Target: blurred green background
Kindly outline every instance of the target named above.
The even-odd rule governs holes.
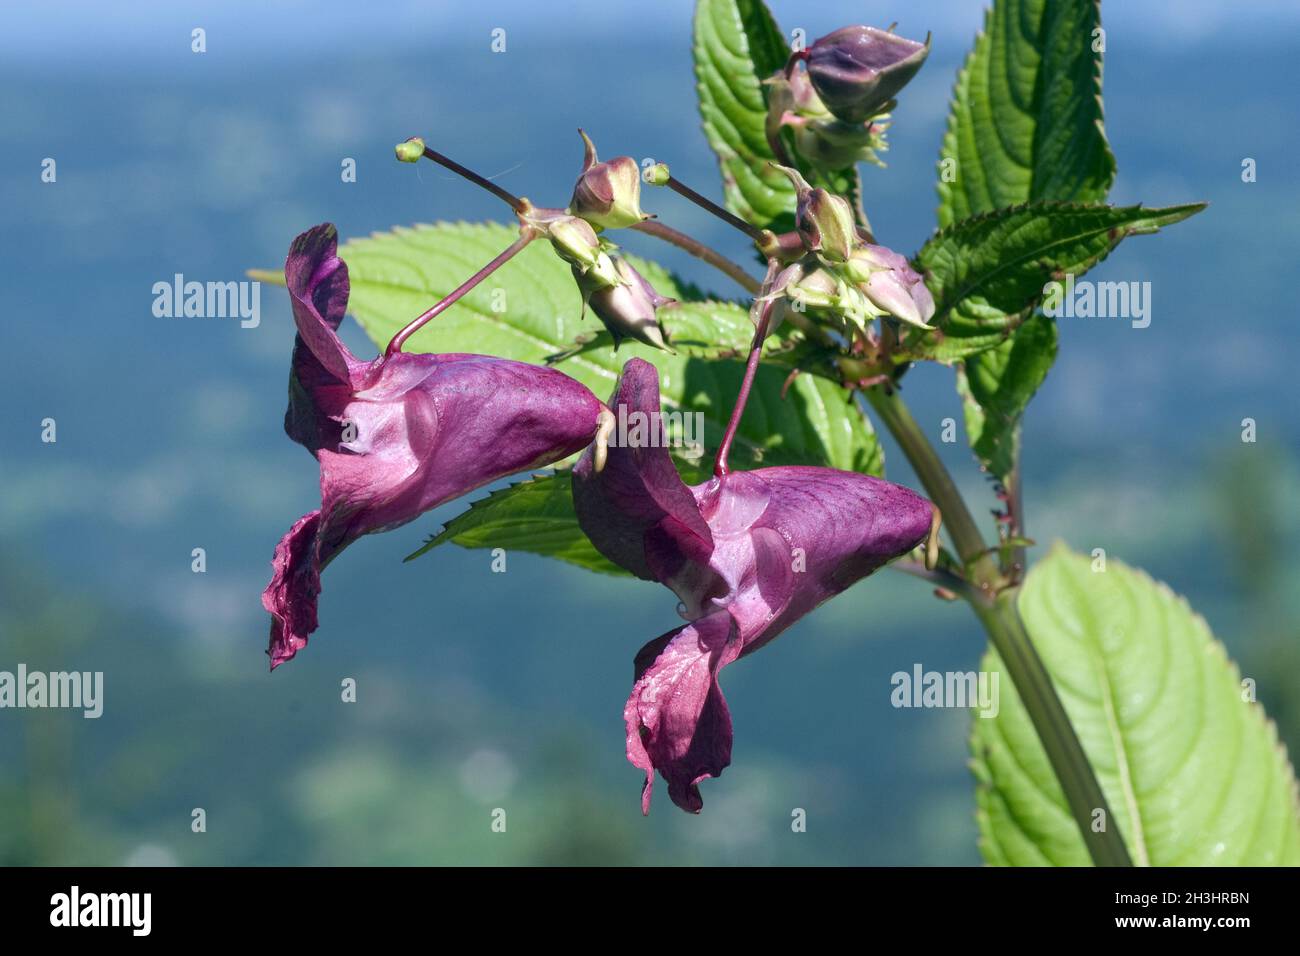
[[[261,326],[152,316],[154,281],[241,279],[245,267],[277,265],[296,232],[329,218],[346,237],[417,220],[503,218],[496,201],[440,170],[393,163],[391,144],[415,133],[517,193],[555,204],[566,198],[581,157],[575,126],[587,127],[603,151],[666,160],[681,179],[717,196],[717,170],[699,129],[690,66],[690,4],[472,5],[302,3],[103,6],[87,2],[0,11],[0,178],[7,309],[0,494],[0,669],[105,671],[104,717],[85,721],[77,711],[0,711],[0,864],[978,863],[963,711],[894,710],[888,702],[893,671],[975,669],[984,639],[965,608],[935,601],[924,584],[886,571],[840,597],[724,676],[737,734],[732,768],[703,787],[704,814],[686,816],[659,791],[649,819],[639,815],[640,773],[624,761],[621,713],[637,648],[675,624],[674,597],[651,584],[600,577],[518,553],[495,575],[487,553],[443,548],[407,566],[400,561],[464,501],[357,544],[325,574],[320,629],[299,659],[268,676],[260,594],[279,535],[317,501],[316,464],[280,431],[292,325],[282,291],[264,287]],[[1128,240],[1094,277],[1153,283],[1153,324],[1062,319],[1060,360],[1029,413],[1025,437],[1028,529],[1044,548],[1054,537],[1140,565],[1188,596],[1239,662],[1294,753],[1300,742],[1296,358],[1294,250],[1300,243],[1293,101],[1298,10],[1280,2],[1229,10],[1201,3],[1107,5],[1106,124],[1121,167],[1113,202],[1212,201],[1209,211],[1159,237]],[[915,36],[934,31],[934,53],[897,110],[887,170],[864,169],[868,210],[883,242],[911,253],[934,227],[934,170],[951,82],[981,20],[977,2],[775,4],[781,26],[815,36],[867,17]],[[932,434],[961,413],[946,369],[910,373],[907,399]],[[673,196],[652,194],[646,207],[742,259],[745,242]],[[634,235],[625,243],[721,293],[735,292],[707,268]],[[942,448],[979,508],[996,505],[962,443]],[[350,321],[344,335],[361,355],[373,350]],[[58,159],[58,183],[39,181],[45,156]],[[58,443],[39,441],[43,418],[58,420]],[[207,54],[190,52],[193,27],[207,29]],[[1242,418],[1257,419],[1258,442],[1241,443]],[[190,572],[193,547],[207,549],[207,573]],[[340,182],[342,158],[357,160],[357,183]],[[507,30],[507,52],[489,52],[493,28]],[[1241,182],[1242,158],[1257,160],[1258,182]],[[357,703],[341,702],[340,681],[357,680]],[[190,832],[195,807],[207,811],[207,832]],[[889,476],[915,483],[896,452]],[[807,811],[807,832],[791,832],[793,809]],[[493,808],[506,809],[506,833],[491,831]]]

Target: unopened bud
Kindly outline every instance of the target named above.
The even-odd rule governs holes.
[[[656,163],[645,172],[643,178],[648,185],[659,186],[666,185],[671,177],[670,169],[667,164],[660,163]]]
[[[874,27],[850,26],[835,31],[817,40],[808,48],[793,55],[787,73],[798,58],[806,61],[809,79],[826,107],[838,118],[848,123],[860,123],[888,110],[895,97],[920,69],[930,51],[930,37],[920,43]]]
[[[798,171],[787,167],[777,167],[788,175],[797,189],[796,227],[807,249],[818,253],[821,258],[829,263],[842,263],[848,260],[854,246],[858,241],[857,229],[853,211],[848,201],[822,188],[812,189]]]
[[[904,256],[883,246],[864,244],[855,250],[844,271],[873,306],[909,324],[925,328],[935,312],[934,301],[921,276],[912,267]]]
[[[611,286],[591,289],[585,278],[576,274],[586,302],[598,316],[613,338],[616,349],[625,338],[632,338],[656,348],[671,351],[657,316],[657,309],[676,301],[658,294],[653,288],[624,258],[614,258],[614,266],[620,281]]]
[[[599,163],[594,145],[584,131],[579,130],[585,145],[583,172],[576,183],[568,212],[584,219],[592,225],[605,230],[630,226],[649,218],[639,207],[641,176],[636,162],[632,157],[624,156]]]
[[[396,145],[395,150],[396,156],[399,161],[407,163],[416,163],[424,155],[425,143],[420,137],[413,137]]]

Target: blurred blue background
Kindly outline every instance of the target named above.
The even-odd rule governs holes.
[[[968,712],[892,709],[889,676],[898,669],[973,670],[984,639],[965,608],[935,601],[924,584],[888,571],[858,585],[724,677],[737,732],[733,767],[704,786],[705,813],[688,817],[659,795],[648,820],[639,815],[639,773],[624,761],[621,712],[637,647],[675,624],[672,595],[647,583],[601,578],[529,555],[511,555],[508,574],[490,574],[488,553],[444,548],[406,566],[400,561],[464,501],[356,545],[326,574],[320,628],[306,653],[271,677],[265,672],[266,617],[259,603],[275,541],[317,499],[317,466],[281,432],[292,324],[283,292],[264,286],[261,324],[153,317],[153,282],[242,279],[246,267],[277,267],[296,232],[331,219],[345,238],[420,220],[503,218],[497,201],[436,167],[395,164],[391,145],[413,133],[521,195],[562,203],[580,163],[579,124],[609,153],[666,160],[678,177],[717,197],[717,169],[700,131],[690,62],[690,3],[140,3],[109,5],[83,0],[0,10],[0,198],[6,307],[0,481],[0,669],[105,671],[104,717],[84,721],[76,711],[0,711],[0,863],[978,863],[971,780],[965,765]],[[1106,4],[1106,125],[1120,165],[1114,203],[1212,201],[1209,211],[1159,237],[1129,239],[1093,277],[1153,283],[1153,323],[1140,331],[1119,320],[1062,320],[1061,356],[1025,424],[1028,531],[1045,547],[1055,537],[1144,566],[1190,598],[1242,665],[1294,751],[1300,739],[1296,362],[1295,251],[1300,245],[1295,86],[1299,10],[1293,2]],[[900,99],[886,170],[864,169],[868,210],[881,241],[910,254],[934,228],[934,166],[954,74],[982,20],[979,2],[776,3],[779,23],[813,37],[862,19],[935,39],[931,61]],[[908,401],[929,429],[960,413],[948,370],[928,367],[908,375]],[[646,203],[664,219],[743,259],[744,241],[673,195],[655,192]],[[634,235],[625,244],[722,293],[735,290],[700,264]],[[994,504],[962,443],[943,451],[979,506]],[[890,455],[890,477],[913,484],[901,455]],[[358,680],[358,702],[340,702],[342,678]],[[508,810],[507,833],[489,831],[494,807]],[[207,549],[207,573],[191,573],[192,548]],[[1242,418],[1258,421],[1257,443],[1241,443]],[[44,418],[57,419],[58,443],[40,442]],[[192,28],[207,30],[207,53],[191,53]],[[57,159],[57,183],[41,183],[43,158]],[[1241,182],[1242,158],[1257,160],[1258,182]],[[807,810],[807,833],[790,832],[794,807]],[[357,182],[340,181],[342,158],[357,160]],[[361,355],[370,348],[350,320],[346,337]],[[190,831],[194,807],[207,810],[207,833]],[[495,27],[506,29],[506,53],[489,51]]]

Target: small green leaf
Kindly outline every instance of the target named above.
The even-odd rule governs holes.
[[[1126,236],[1151,233],[1203,210],[1206,204],[1198,203],[1162,208],[1118,207],[1096,204],[1036,202],[971,217],[949,226],[932,237],[918,253],[917,267],[927,274],[927,285],[936,299],[935,332],[916,330],[909,334],[904,349],[908,357],[950,363],[998,345],[1027,318],[1044,296],[1044,285],[1069,273],[1079,276],[1103,259]]]
[[[1038,313],[1025,322],[1013,336],[998,346],[969,357],[959,366],[957,386],[963,401],[966,428],[971,447],[985,466],[1005,484],[1018,459],[1021,417],[1026,406],[1044,380],[1057,355],[1057,329],[1054,319]]]
[[[409,561],[449,541],[467,549],[503,548],[509,551],[522,551],[558,559],[600,573],[627,577],[627,572],[610,562],[597,551],[578,526],[572,499],[571,473],[566,471],[539,475],[493,492],[487,497],[473,502],[468,509],[449,521],[441,531],[405,560]]]
[[[938,222],[942,228],[977,214],[1036,200],[1099,202],[1106,198],[1117,167],[1104,131],[1101,96],[1102,57],[1095,41],[1100,24],[1099,0],[995,0],[976,44],[957,80],[940,162]]]
[[[1030,572],[1017,603],[1025,624],[1050,674],[1117,819],[1098,822],[1120,827],[1135,864],[1158,866],[1300,865],[1300,820],[1295,777],[1274,728],[1201,617],[1167,587],[1111,558],[1100,572],[1088,558],[1059,545]],[[992,651],[982,668],[999,676],[999,712],[992,718],[975,717],[972,738],[982,852],[989,863],[1005,865],[1088,865],[1090,858],[1023,704]]]

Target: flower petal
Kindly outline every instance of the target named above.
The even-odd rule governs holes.
[[[317,628],[317,599],[320,591],[319,574],[320,567],[316,553],[320,511],[314,511],[299,519],[276,547],[273,562],[273,578],[261,597],[263,606],[273,617],[268,653],[270,657],[272,670],[295,655],[307,642],[307,636]]]
[[[718,611],[666,634],[646,645],[636,658],[636,681],[623,712],[627,730],[627,753],[629,761],[647,773],[642,793],[642,812],[648,814],[655,770],[666,779],[671,800],[686,811],[697,812],[703,807],[697,784],[704,779],[718,776],[730,762],[732,735],[730,714],[716,678],[719,671],[738,656],[740,645],[738,632],[729,612]]]
[[[333,223],[324,223],[302,233],[293,242],[286,260],[285,275],[299,337],[322,368],[339,381],[348,383],[352,369],[360,364],[341,342],[336,331],[345,313],[349,294],[348,266],[337,255],[337,231]]]
[[[574,503],[580,526],[596,548],[609,559],[642,579],[662,581],[676,573],[687,560],[706,561],[713,545],[711,533],[689,488],[682,482],[667,448],[653,438],[630,446],[621,440],[611,444],[603,470],[595,471],[593,450],[587,450],[573,471]],[[638,421],[655,422],[661,410],[656,367],[638,358],[627,361],[609,404],[625,439]],[[647,427],[652,436],[659,429]]]
[[[750,473],[766,482],[771,500],[750,534],[769,529],[782,537],[792,558],[790,575],[770,557],[766,571],[759,569],[760,585],[768,591],[767,604],[773,604],[773,594],[789,580],[790,594],[776,618],[757,635],[740,622],[746,636],[744,654],[753,652],[817,606],[921,543],[928,536],[933,516],[932,503],[906,488],[868,475],[810,466],[782,466],[763,469]]]

